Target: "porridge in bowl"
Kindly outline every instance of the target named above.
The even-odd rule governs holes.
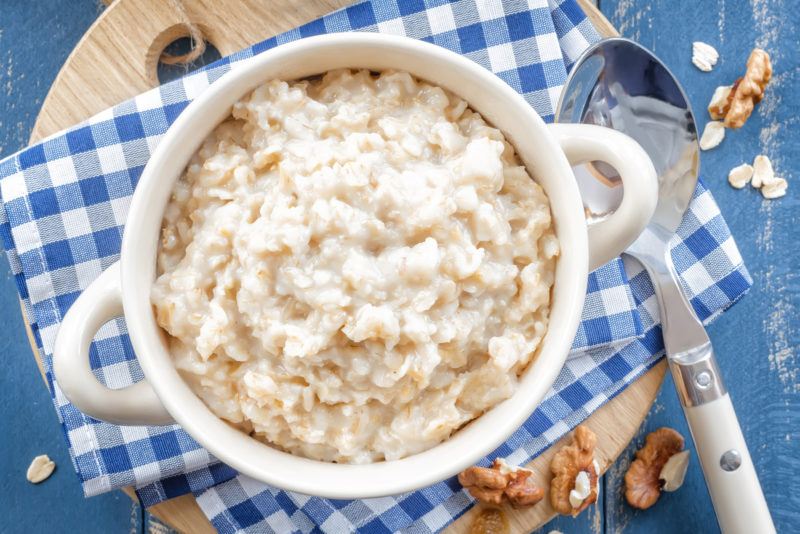
[[[276,80],[265,83],[235,105],[230,118],[216,128],[193,157],[176,186],[164,216],[157,279],[150,294],[159,324],[168,334],[169,348],[177,369],[211,411],[259,439],[290,453],[318,460],[357,463],[397,459],[426,450],[512,394],[546,332],[558,248],[546,195],[518,160],[511,145],[457,96],[405,73],[338,70],[313,79],[289,83]]]

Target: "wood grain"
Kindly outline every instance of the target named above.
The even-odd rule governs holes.
[[[79,122],[104,109],[157,85],[156,62],[163,48],[175,39],[186,34],[181,14],[171,9],[171,4],[160,0],[116,0],[97,20],[73,50],[48,93],[31,135],[32,142]],[[269,2],[222,0],[182,0],[190,21],[199,26],[208,39],[224,56],[278,33],[285,31],[350,3],[346,0],[273,0]],[[603,471],[612,464],[630,440],[645,417],[662,381],[665,371],[664,363],[659,365],[585,421],[599,436],[597,457]],[[214,532],[191,494],[150,507],[152,514],[182,532]],[[548,501],[527,510],[506,510],[514,532],[527,532],[540,526],[553,517],[554,513]],[[549,487],[549,461],[563,440],[529,464],[542,487]],[[618,34],[606,18],[586,0],[578,0],[595,26],[605,36]],[[455,533],[467,532],[476,509],[472,509],[446,530]],[[135,498],[132,489],[125,489],[126,493]],[[35,344],[31,343],[38,360]]]

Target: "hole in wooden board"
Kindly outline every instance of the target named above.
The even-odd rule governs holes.
[[[176,79],[188,73],[215,61],[221,57],[219,50],[202,36],[210,35],[203,24],[193,24],[191,28],[187,23],[177,22],[165,28],[154,38],[146,53],[145,60],[145,72],[150,85],[154,87]],[[163,65],[161,61],[162,57],[178,58],[190,53],[195,48],[191,35],[199,39],[204,39],[205,49],[201,55],[188,64]]]
[[[159,83],[163,84],[172,81],[209,64],[220,59],[221,55],[217,48],[211,42],[205,41],[205,48],[203,53],[189,63],[181,63],[167,64],[160,60],[158,61],[156,69],[157,76]],[[175,57],[183,56],[190,53],[194,49],[195,45],[191,36],[177,38],[166,46],[163,51],[167,55]]]

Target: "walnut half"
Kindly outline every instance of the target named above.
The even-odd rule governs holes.
[[[477,500],[484,503],[498,505],[507,500],[513,507],[525,507],[532,506],[541,501],[544,495],[544,490],[536,486],[530,478],[533,472],[527,469],[510,466],[498,457],[490,468],[475,466],[467,468],[458,475],[459,483]]]
[[[560,450],[553,458],[551,462],[551,471],[553,475],[550,491],[551,506],[560,514],[576,516],[590,505],[596,502],[598,494],[598,466],[594,459],[594,451],[597,439],[595,434],[586,426],[580,425],[574,431],[571,442]]]
[[[533,473],[528,470],[519,470],[511,475],[511,479],[505,490],[505,494],[512,506],[519,508],[533,506],[542,500],[544,496],[544,490],[536,486],[529,478]]]
[[[723,106],[724,116],[724,124],[726,128],[739,128],[743,126],[753,111],[755,104],[762,100],[766,86],[772,77],[772,68],[769,54],[763,50],[756,48],[751,53],[747,61],[745,75],[734,83],[728,96],[727,110]]]
[[[503,492],[508,483],[505,475],[501,474],[498,470],[476,466],[472,466],[461,472],[458,476],[459,483],[476,499],[484,503],[491,504],[501,504],[503,497]]]
[[[664,466],[671,457],[684,449],[684,438],[676,431],[670,428],[662,427],[647,435],[644,446],[636,452],[636,458],[631,464],[625,476],[625,498],[632,507],[640,509],[646,509],[652,506],[659,498],[662,490],[661,473]]]

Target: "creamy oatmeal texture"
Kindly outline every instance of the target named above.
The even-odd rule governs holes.
[[[546,330],[558,244],[552,229],[548,199],[518,161],[511,146],[460,98],[402,72],[341,71],[302,82],[269,81],[234,106],[231,119],[218,126],[196,153],[176,187],[164,217],[157,279],[151,292],[159,323],[169,334],[170,349],[177,368],[213,412],[267,442],[295,454],[319,460],[358,463],[396,459],[428,449],[448,438],[455,430],[514,393],[520,373],[530,361]]]

